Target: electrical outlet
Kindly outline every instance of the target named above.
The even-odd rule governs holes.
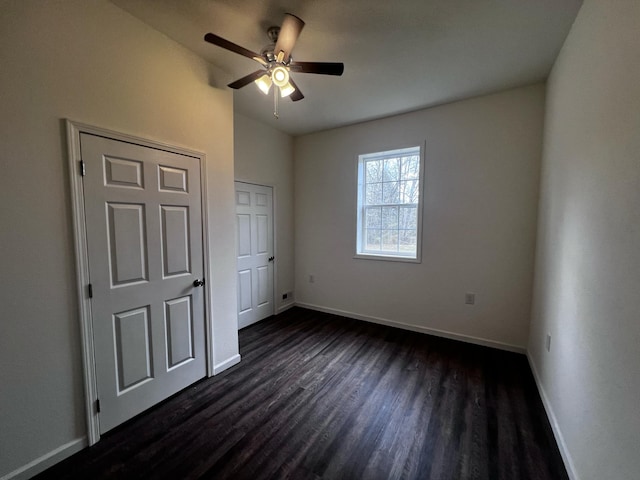
[[[548,353],[549,351],[550,353],[551,343],[551,335],[549,332],[546,336],[545,343],[545,347]]]
[[[475,293],[467,292],[465,295],[465,304],[470,305],[474,305],[475,303]]]
[[[282,296],[282,300],[287,300],[288,298],[288,293],[284,293]]]
[[[315,276],[311,274],[310,274],[308,278],[309,283],[314,283],[315,281]]]
[[[282,294],[282,300],[285,301],[292,301],[293,299],[293,293],[294,292],[290,291]]]

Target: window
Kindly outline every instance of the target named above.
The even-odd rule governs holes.
[[[356,257],[367,258],[382,258],[389,260],[420,261],[421,205],[421,187],[422,161],[421,148],[418,146],[404,149],[361,155],[358,160],[357,245]]]

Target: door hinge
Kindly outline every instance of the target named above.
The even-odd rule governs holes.
[[[98,399],[96,399],[96,412],[99,413],[100,413],[101,410],[100,405],[100,400]]]
[[[80,174],[81,176],[85,176],[86,174],[85,162],[82,160],[80,160],[79,163]]]
[[[89,298],[93,298],[93,291],[92,284],[88,284],[88,294]]]

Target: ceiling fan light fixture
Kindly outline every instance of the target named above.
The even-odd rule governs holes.
[[[290,77],[290,72],[341,76],[344,70],[344,64],[336,62],[294,62],[291,53],[298,38],[305,24],[299,17],[286,12],[281,27],[270,27],[267,32],[271,43],[263,48],[259,54],[243,47],[212,33],[206,33],[203,40],[216,46],[251,59],[260,64],[262,68],[228,84],[229,88],[236,90],[244,87],[253,81],[264,94],[268,95],[273,85],[274,109],[274,116],[278,119],[278,102],[280,97],[287,97],[294,102],[302,100],[304,96],[298,86]]]
[[[271,74],[271,78],[274,84],[279,87],[282,88],[289,84],[289,72],[285,67],[281,66],[277,66],[272,70]]]
[[[284,86],[280,87],[280,93],[282,98],[288,97],[290,95],[296,90],[290,82],[287,82]]]
[[[254,82],[262,92],[266,95],[268,94],[270,89],[273,82],[268,74],[265,74],[256,80]]]

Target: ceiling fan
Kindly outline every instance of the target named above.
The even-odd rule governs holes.
[[[210,43],[252,59],[265,67],[228,84],[230,88],[239,89],[253,82],[267,95],[274,84],[274,114],[277,118],[277,107],[278,91],[283,98],[288,96],[294,103],[305,97],[291,77],[290,72],[341,76],[344,70],[344,64],[336,62],[297,62],[292,59],[291,52],[305,24],[301,19],[294,15],[286,13],[281,27],[270,27],[267,32],[268,36],[272,43],[263,48],[259,54],[249,50],[212,33],[206,33],[204,40]]]

